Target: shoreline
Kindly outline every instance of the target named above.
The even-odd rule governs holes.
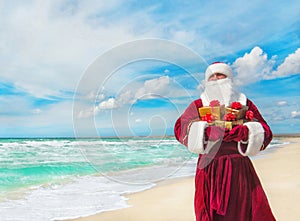
[[[125,194],[123,196],[127,198],[128,207],[120,209],[103,212],[88,216],[63,220],[66,221],[96,221],[103,220],[107,221],[126,220],[130,221],[137,220],[135,221],[172,220],[193,220],[194,215],[193,208],[194,180],[194,176],[184,177],[174,178],[158,182],[154,187],[141,192]],[[157,219],[157,215],[168,213],[168,216],[162,215],[161,219]],[[190,201],[190,205],[186,205],[185,201]],[[168,192],[167,192],[165,188],[173,190]],[[180,215],[179,213],[173,211],[180,211]],[[164,199],[160,199],[162,195]],[[146,194],[145,198],[142,195]],[[181,198],[184,194],[184,199]],[[141,197],[144,199],[140,201]]]
[[[87,137],[83,137],[69,136],[71,137],[65,136],[52,136],[46,137],[48,136],[36,137],[0,137],[0,141],[2,138],[3,140],[7,139],[11,140],[16,139],[54,139],[92,139],[114,139],[119,138],[123,139],[138,138],[144,139],[143,138],[166,138],[174,138],[174,135],[166,135],[148,136],[144,136],[140,135],[142,136],[99,136],[91,137],[85,136]],[[292,137],[292,138],[296,137],[300,137],[300,133],[283,133],[281,134],[273,134],[274,138],[287,138]]]
[[[189,221],[194,221],[194,210],[193,206],[194,188],[194,176],[188,177],[174,178],[156,183],[154,187],[144,191],[130,194],[123,194],[127,199],[128,207],[116,210],[103,212],[88,216],[64,220],[67,221],[94,221],[99,220],[114,221],[123,219],[133,221],[147,220],[165,221],[169,220],[180,221],[184,220]],[[260,179],[263,187],[267,196],[274,215],[277,220],[282,220],[289,221],[300,220],[300,216],[296,208],[298,196],[300,197],[300,190],[297,189],[300,185],[300,165],[298,161],[300,158],[300,137],[288,136],[275,136],[274,138],[284,142],[290,142],[287,144],[280,145],[264,154],[265,157],[258,157],[251,160]]]

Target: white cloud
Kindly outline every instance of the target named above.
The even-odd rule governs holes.
[[[6,108],[1,107],[2,112],[7,111],[9,112],[8,114],[4,113],[5,114],[1,113],[0,117],[0,121],[2,122],[0,129],[4,128],[5,133],[0,136],[62,136],[67,135],[59,133],[61,132],[68,133],[67,136],[72,136],[72,102],[69,101],[52,104],[50,104],[46,107],[40,108],[33,108],[30,102],[20,98],[16,97],[15,98],[9,97],[5,103]],[[10,108],[14,105],[16,106],[17,103],[18,108]],[[4,99],[0,98],[3,105]],[[8,100],[11,99],[11,102]]]
[[[41,109],[37,108],[33,110],[32,113],[35,114],[39,114],[43,111]]]
[[[143,121],[139,118],[134,121],[137,123],[141,123]]]
[[[276,56],[274,56],[269,59],[268,60],[268,56],[260,47],[256,46],[249,53],[245,53],[243,57],[237,58],[233,64],[233,68],[237,74],[234,82],[238,85],[242,85],[249,84],[265,79],[272,79],[278,77],[286,76],[294,74],[300,74],[300,47],[293,53],[288,56],[281,65],[279,65],[276,71],[273,71],[274,65],[276,60]]]
[[[115,1],[105,4],[93,1],[86,1],[78,3],[67,3],[63,1],[48,1],[41,3],[38,1],[34,1],[29,4],[18,4],[13,7],[9,7],[9,11],[3,13],[0,22],[1,27],[0,56],[4,58],[0,60],[1,70],[1,77],[9,82],[14,82],[21,89],[37,97],[55,96],[59,95],[57,90],[74,90],[75,86],[86,66],[100,54],[114,45],[127,41],[135,37],[131,30],[132,23],[126,22],[122,19],[113,21],[96,16],[97,14],[107,12],[115,7],[119,6],[121,1]],[[8,9],[2,8],[1,12]]]
[[[32,114],[32,110],[34,109],[31,104],[31,103],[26,100],[27,99],[22,99],[21,97],[13,95],[14,96],[0,96],[0,116],[10,116],[8,117],[15,116],[26,116]]]
[[[300,118],[300,111],[292,111],[291,113],[291,117],[294,118]]]
[[[88,118],[94,116],[95,112],[95,108],[86,108],[83,110],[79,111],[79,112],[76,117],[76,118],[81,119]],[[97,111],[97,108],[96,109]]]
[[[278,104],[276,105],[281,106],[285,106],[287,103],[287,101],[280,101],[276,103]]]
[[[273,78],[276,77],[285,76],[295,74],[300,74],[300,48],[299,48],[295,51],[296,52],[289,55],[289,56],[285,58],[284,62],[280,65],[278,66],[277,70],[272,72],[272,76]]]
[[[60,97],[69,99],[87,66],[103,53],[125,42],[143,38],[162,38],[176,41],[180,44],[186,44],[200,55],[209,59],[220,56],[231,55],[260,41],[262,35],[267,37],[274,33],[285,34],[282,30],[290,30],[291,24],[295,24],[295,16],[299,14],[293,1],[288,5],[290,13],[286,14],[287,8],[277,4],[265,3],[258,1],[251,2],[251,10],[236,1],[224,4],[228,10],[233,5],[239,9],[229,15],[220,13],[213,17],[209,16],[216,6],[212,3],[203,4],[195,1],[191,4],[176,4],[166,8],[164,3],[157,1],[155,6],[148,4],[140,4],[133,6],[129,3],[121,0],[101,1],[67,1],[56,0],[43,2],[34,0],[29,2],[16,1],[1,1],[0,8],[0,39],[0,79],[14,85],[17,91],[25,92],[26,95],[15,96],[11,101],[0,102],[3,123],[13,121],[15,126],[19,126],[26,122],[32,126],[47,126],[53,124],[60,124],[71,125],[72,106],[71,102],[54,103],[46,107],[42,105],[38,107],[32,105],[33,102],[26,92],[35,97],[42,98]],[[86,94],[89,103],[92,99],[99,104],[95,109],[87,105],[86,111],[81,113],[83,117],[92,116],[100,110],[107,110],[136,102],[136,98],[147,99],[153,98],[153,94],[173,99],[195,95],[197,91],[190,88],[186,90],[174,79],[166,76],[150,80],[122,91],[118,94],[118,87],[124,83],[132,80],[131,76],[125,75],[120,80],[121,84],[116,84],[115,91],[110,90],[96,97],[98,90]],[[299,60],[300,48],[286,58],[284,62],[273,72],[275,57],[269,58],[265,52],[258,46],[234,62],[238,71],[238,81],[242,84],[254,82],[266,78],[285,76],[299,72]],[[190,61],[190,57],[174,52],[171,47],[162,51],[150,45],[143,47],[131,48],[135,51],[154,51],[159,54],[163,53],[165,58],[178,58],[181,62],[183,57]],[[269,17],[262,13],[256,13],[255,19],[248,19],[259,5],[275,17]],[[225,26],[217,21],[223,20],[230,25]],[[201,5],[205,8],[200,14],[198,9]],[[177,99],[176,104],[187,101],[182,99]],[[97,77],[101,78],[104,72],[103,68]],[[165,70],[164,74],[171,76],[170,70]],[[115,59],[111,58],[110,63],[116,63]],[[96,89],[87,84],[87,88]],[[297,116],[297,112],[293,112],[292,116]]]
[[[126,92],[120,94],[117,98],[117,103],[121,105],[128,104],[133,104],[136,100],[134,99],[134,95],[132,91],[130,90],[129,90],[125,91]]]
[[[166,21],[158,24],[156,19],[162,18],[166,15],[155,13],[160,5],[152,6],[146,4],[141,6],[143,10],[131,10],[130,17],[122,11],[120,17],[107,18],[111,11],[122,9],[123,0],[115,0],[104,3],[100,1],[82,1],[78,2],[54,1],[47,1],[42,3],[35,1],[24,4],[13,4],[5,3],[0,7],[1,17],[0,23],[1,27],[0,56],[4,58],[0,62],[2,78],[10,82],[15,82],[18,87],[34,96],[40,97],[55,96],[63,96],[62,90],[73,91],[85,67],[100,54],[121,43],[139,38],[150,37],[162,37],[190,45],[202,55],[220,53],[224,53],[227,49],[219,38],[212,40],[208,40],[207,33],[209,37],[218,29],[218,33],[223,32],[222,28],[208,25],[207,14],[199,15],[198,19],[190,19],[190,15],[174,12],[168,14],[181,19]],[[251,82],[260,78],[254,70],[268,72],[269,63],[264,66],[259,62],[253,71],[246,70],[248,74],[241,74],[239,81],[243,82],[247,77]],[[249,57],[253,56],[264,61],[264,54],[258,54],[256,49],[247,56],[243,58],[244,62],[237,62],[238,69],[243,73],[251,61]],[[231,32],[231,37],[225,37],[232,42],[232,35],[239,38],[240,34]],[[285,73],[286,65],[280,69],[275,74]],[[191,26],[191,29],[183,29],[187,24]],[[199,25],[201,18],[206,22]],[[212,5],[208,4],[208,13]],[[145,50],[138,47],[133,50]],[[255,72],[254,77],[247,76]],[[257,26],[255,22],[251,26]],[[194,15],[198,12],[193,11]],[[269,28],[274,27],[270,24]],[[214,19],[218,21],[219,17]],[[292,13],[288,16],[292,17]]]
[[[190,44],[195,41],[195,40],[198,36],[197,35],[194,31],[178,30],[177,31],[173,31],[172,30],[171,35],[174,41],[180,42],[184,42],[186,44]]]
[[[275,62],[273,57],[272,59],[268,60],[267,54],[263,52],[263,50],[259,47],[257,46],[252,49],[250,53],[245,53],[243,57],[238,58],[233,64],[233,67],[237,73],[237,77],[235,79],[236,84],[240,85],[253,83],[260,80],[264,79],[268,75],[269,75]]]
[[[158,78],[145,81],[143,87],[138,90],[137,91],[135,95],[135,99],[144,99],[151,98],[159,96],[166,96],[168,92],[168,90],[167,90],[170,83],[170,79],[169,76],[163,76]]]
[[[101,102],[96,108],[101,110],[102,109],[113,109],[118,107],[117,102],[116,104],[116,99],[114,98],[109,98],[108,100],[104,101]]]
[[[106,100],[104,100],[98,104],[99,105],[94,106],[93,102],[84,104],[83,102],[79,103],[77,103],[78,107],[80,110],[76,117],[76,118],[81,119],[93,117],[99,113],[100,111],[107,110],[115,109],[120,107],[120,105],[117,101],[116,98],[110,98]]]
[[[142,86],[140,86],[134,85],[138,88],[132,88],[132,87],[124,92],[120,93],[116,98],[110,98],[99,103],[100,104],[96,106],[96,112],[102,110],[118,108],[128,104],[134,104],[137,100],[141,100],[155,98],[161,96],[166,96],[168,92],[168,90],[167,89],[170,83],[170,78],[167,76],[163,76],[161,77],[149,80],[146,80]],[[90,116],[89,114],[86,116]]]
[[[119,108],[127,104],[131,104],[135,102],[134,96],[130,90],[125,91],[127,92],[122,93],[116,98],[110,98],[106,100],[100,102],[95,108],[95,112],[97,113],[102,110],[105,110]],[[86,111],[91,113],[89,114],[85,114],[81,116],[85,117],[84,116],[86,117],[93,116],[91,115],[95,113],[92,111]],[[104,97],[103,95],[102,97]]]
[[[92,117],[96,114],[100,114],[101,111],[116,109],[121,110],[123,107],[128,108],[127,104],[131,106],[140,100],[153,99],[167,99],[168,101],[176,106],[182,103],[182,102],[186,103],[193,100],[192,99],[193,96],[197,95],[198,91],[195,89],[186,90],[182,85],[177,82],[176,78],[171,78],[167,75],[155,77],[157,78],[148,79],[150,75],[146,75],[146,80],[142,81],[138,78],[131,81],[133,82],[115,81],[111,82],[110,84],[114,85],[115,88],[119,88],[120,91],[112,90],[111,94],[109,90],[104,93],[109,93],[109,95],[100,94],[103,100],[99,99],[100,100],[99,104],[94,107],[93,108],[94,104],[90,104],[89,106],[82,106],[78,115],[79,118],[87,118]],[[97,97],[93,92],[92,97]],[[106,97],[113,97],[114,98],[104,99]],[[183,100],[182,97],[186,97],[188,99]],[[134,114],[130,109],[130,115]]]

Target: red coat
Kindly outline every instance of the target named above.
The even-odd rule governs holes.
[[[195,195],[194,202],[196,221],[274,221],[275,219],[270,208],[268,201],[258,177],[249,158],[241,155],[238,151],[236,142],[242,136],[244,141],[245,134],[239,133],[232,134],[225,132],[223,140],[217,142],[212,150],[209,154],[199,155],[195,178]],[[203,106],[200,98],[191,103],[185,111],[176,122],[174,130],[176,139],[187,147],[187,132],[192,122],[200,120],[198,113],[198,108]],[[264,131],[264,144],[261,151],[272,141],[272,133],[268,125],[259,112],[256,106],[247,98],[247,105],[254,114],[254,117],[262,124]]]

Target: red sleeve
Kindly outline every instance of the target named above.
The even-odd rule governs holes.
[[[174,134],[177,140],[186,146],[187,146],[187,136],[189,128],[192,122],[200,120],[198,112],[198,108],[203,106],[202,103],[203,102],[199,99],[194,101],[187,107],[187,108],[184,112],[177,120],[174,127]]]
[[[264,140],[263,145],[261,149],[262,150],[263,150],[268,146],[271,141],[273,137],[272,131],[271,130],[269,126],[262,116],[258,110],[258,109],[254,104],[253,102],[248,99],[247,100],[247,105],[252,112],[253,112],[254,116],[255,119],[262,124],[263,127],[265,132],[264,133]]]

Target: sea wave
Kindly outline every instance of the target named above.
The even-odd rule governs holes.
[[[155,186],[157,182],[167,179],[178,177],[192,176],[195,171],[197,156],[190,153],[173,138],[161,139],[146,138],[142,139],[123,138],[121,139],[31,139],[2,141],[0,152],[0,182],[5,191],[0,192],[0,207],[1,221],[16,220],[35,220],[39,221],[58,220],[89,215],[105,211],[128,207],[124,193],[138,192]],[[279,140],[273,140],[266,152],[286,143]]]
[[[44,186],[23,193],[23,198],[15,200],[16,199],[10,199],[0,203],[0,212],[2,221],[14,220],[15,221],[26,221],[33,220],[40,221],[59,220],[80,217],[106,211],[128,207],[126,202],[127,198],[122,194],[137,192],[153,187],[155,184],[140,185],[138,186],[115,182],[104,177],[94,176],[84,176],[72,181],[67,182],[69,183]]]

